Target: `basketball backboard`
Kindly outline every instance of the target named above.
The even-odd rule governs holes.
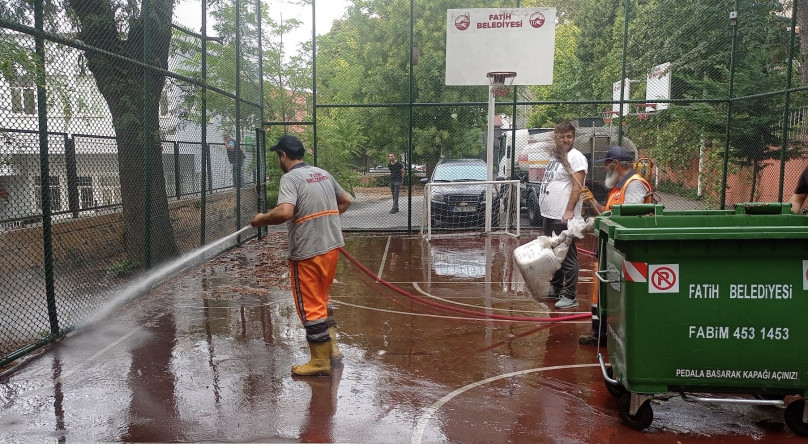
[[[470,9],[447,9],[446,58],[446,85],[489,85],[487,73],[495,71],[512,71],[517,73],[512,85],[552,85],[553,75],[555,36],[556,8],[474,8]]]
[[[656,104],[655,110],[663,110],[668,109],[670,103],[656,103],[655,99],[669,100],[671,95],[671,74],[670,69],[671,63],[667,62],[653,67],[648,73],[646,87],[646,102]]]
[[[622,110],[620,105],[621,95],[622,94],[623,100],[629,100],[630,96],[630,81],[627,77],[622,83],[622,92],[621,89],[621,81],[617,81],[613,83],[612,101],[619,103],[612,103],[612,111],[616,112],[617,115],[628,115],[629,104],[623,103]]]

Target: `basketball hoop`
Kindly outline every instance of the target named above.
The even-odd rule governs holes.
[[[641,121],[648,120],[650,117],[652,111],[655,111],[657,107],[657,103],[644,103],[635,105],[637,109],[637,119]]]
[[[615,117],[620,115],[619,111],[605,111],[604,110],[602,119],[605,124],[610,125]]]
[[[488,72],[487,76],[489,79],[494,97],[503,97],[509,95],[512,83],[517,74],[516,72],[504,71],[500,72]]]

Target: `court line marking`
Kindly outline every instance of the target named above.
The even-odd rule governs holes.
[[[426,410],[419,418],[413,431],[411,442],[413,444],[420,444],[425,430],[429,422],[440,408],[455,397],[467,391],[481,386],[497,380],[539,372],[554,370],[578,368],[599,367],[599,363],[564,365],[529,369],[498,375],[479,381],[467,385],[459,388],[444,396]]]
[[[439,297],[427,292],[420,287],[417,282],[412,282],[413,285],[418,292],[431,298],[456,305],[489,310],[513,313],[528,313],[547,314],[556,313],[548,309],[546,310],[518,310],[503,308],[494,308],[473,304],[468,304],[455,301]],[[497,302],[505,302],[510,301],[510,299],[502,298],[491,298]],[[523,299],[515,300],[518,302],[538,302],[532,298],[530,299]],[[576,312],[568,312],[573,314]]]
[[[494,322],[540,324],[539,322],[535,321],[512,320],[504,319],[498,319],[482,317],[470,317],[450,316],[421,313],[408,312],[377,308],[354,304],[335,299],[331,299],[333,303],[357,308],[393,314],[397,314],[413,316],[428,317],[443,319]],[[559,322],[564,324],[591,323],[591,320],[587,319],[581,320],[570,320]]]
[[[383,254],[382,259],[377,275],[380,279],[382,277],[382,273],[385,265],[391,241],[392,236],[388,236],[386,245]],[[374,282],[379,283],[379,279]]]

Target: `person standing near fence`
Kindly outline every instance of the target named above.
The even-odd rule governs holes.
[[[233,174],[233,183],[234,187],[239,188],[241,187],[241,170],[242,164],[245,158],[245,155],[240,148],[236,146],[236,141],[230,137],[229,133],[223,133],[223,142],[225,146],[229,162],[231,162]]]
[[[573,148],[575,137],[575,127],[569,122],[565,121],[557,124],[554,130],[554,146],[551,153],[551,160],[547,167],[540,187],[539,200],[540,211],[543,217],[543,232],[545,236],[556,235],[567,229],[567,223],[574,218],[581,218],[582,201],[580,200],[581,186],[584,181],[588,168],[587,159],[581,152]],[[551,280],[551,288],[547,298],[559,298],[555,305],[556,308],[563,309],[571,308],[578,305],[576,297],[579,268],[576,245],[573,239],[566,256],[559,269]]]
[[[389,162],[388,167],[390,171],[390,184],[393,203],[392,208],[389,213],[392,214],[399,212],[399,197],[401,188],[403,184],[403,175],[404,165],[396,159],[396,156],[392,153],[388,154]]]
[[[614,146],[609,149],[603,159],[594,160],[598,163],[604,163],[606,174],[604,184],[610,191],[605,205],[600,205],[595,199],[592,193],[588,188],[584,187],[580,197],[582,201],[589,202],[598,215],[611,209],[613,205],[629,204],[652,203],[653,199],[652,187],[648,181],[634,170],[634,154],[621,146]],[[598,311],[598,281],[596,275],[594,281],[595,287],[592,296],[591,310],[592,316],[592,335],[583,335],[578,338],[578,342],[583,345],[602,345],[606,337],[606,326],[600,322]],[[597,272],[597,265],[594,271]]]
[[[792,211],[798,214],[802,211],[803,207],[808,199],[808,166],[806,166],[799,178],[794,192],[790,200]]]
[[[307,364],[293,366],[291,370],[293,374],[304,376],[331,374],[331,359],[339,359],[342,355],[337,347],[334,317],[329,302],[329,292],[335,276],[339,253],[338,248],[344,246],[340,216],[351,204],[351,197],[327,171],[310,165],[303,161],[305,150],[301,141],[293,135],[283,135],[270,151],[276,152],[283,174],[280,180],[277,206],[268,212],[256,214],[250,222],[253,227],[286,223],[288,228],[290,275],[295,306],[306,331],[306,337],[310,351],[310,359]]]

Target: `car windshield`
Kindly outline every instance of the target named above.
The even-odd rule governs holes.
[[[487,180],[485,166],[480,164],[470,165],[446,164],[448,165],[440,165],[436,167],[433,178],[434,181],[443,181],[447,182],[460,181],[483,181]]]

